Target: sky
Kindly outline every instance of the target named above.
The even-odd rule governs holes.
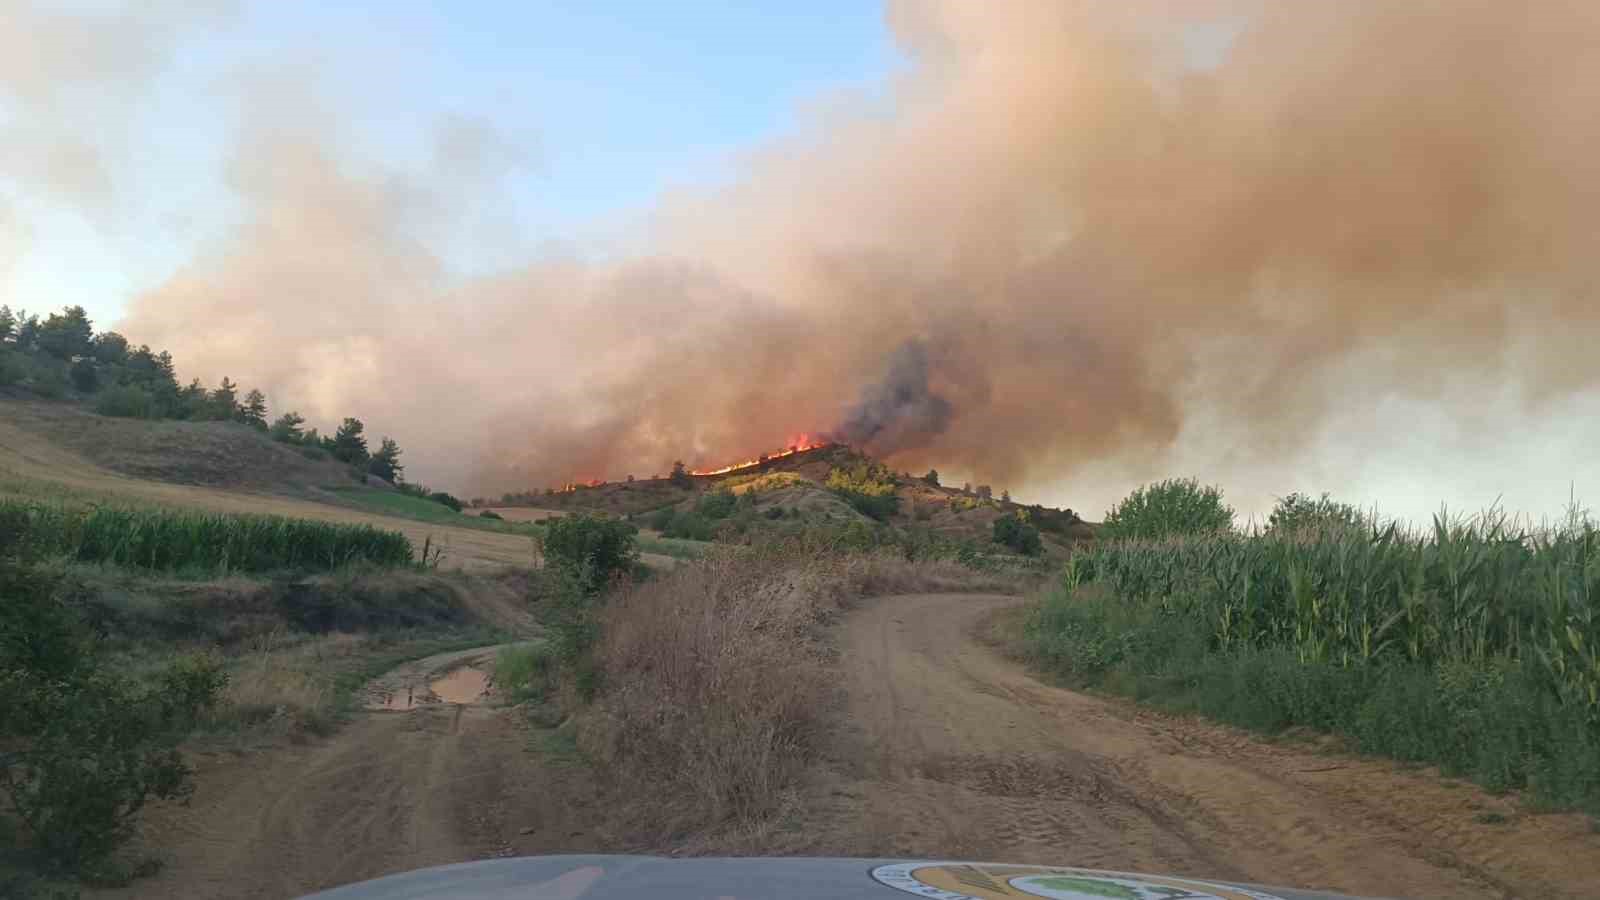
[[[118,321],[130,298],[155,286],[240,215],[227,183],[225,154],[239,122],[231,84],[254,66],[286,67],[312,74],[330,105],[357,115],[341,117],[346,153],[400,169],[425,164],[433,129],[453,117],[492,119],[517,167],[505,178],[492,240],[454,242],[446,251],[453,268],[465,274],[492,271],[549,242],[601,255],[630,220],[670,186],[725,178],[727,157],[790,128],[806,104],[838,88],[873,89],[900,64],[879,9],[870,3],[835,0],[808,4],[685,2],[484,2],[442,4],[412,0],[351,0],[333,3],[244,2],[189,30],[131,107],[118,110],[108,131],[87,129],[97,141],[135,140],[135,152],[115,157],[116,213],[64,206],[0,169],[0,196],[28,226],[28,252],[0,258],[0,297],[12,306],[37,310],[81,303],[99,324]],[[0,0],[1,9],[45,4]],[[116,10],[117,5],[86,3],[82,9]],[[26,127],[25,117],[14,108],[12,125]]]
[[[1600,492],[1590,450],[1600,438],[1600,318],[1587,233],[1600,176],[1586,149],[1600,136],[1594,18],[1576,0],[1534,0],[1520,11],[1494,0],[1423,6],[1380,0],[1314,6],[1290,0],[906,0],[804,3],[154,0],[0,0],[0,303],[37,312],[81,303],[98,325],[174,351],[182,378],[232,376],[324,427],[353,412],[406,446],[413,476],[466,493],[657,470],[675,457],[713,465],[773,448],[793,432],[853,422],[895,461],[1097,516],[1136,484],[1173,474],[1219,483],[1243,516],[1262,517],[1287,492],[1322,493],[1411,520],[1496,505],[1546,519]]]

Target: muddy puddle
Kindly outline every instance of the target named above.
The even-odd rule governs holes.
[[[483,701],[490,692],[489,674],[482,669],[472,666],[461,666],[423,684],[410,684],[376,692],[370,697],[369,708],[405,711],[424,705],[440,703],[467,705]]]

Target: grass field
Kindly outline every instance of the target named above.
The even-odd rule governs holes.
[[[0,495],[58,502],[105,504],[128,507],[178,507],[226,513],[251,513],[306,519],[314,521],[366,525],[402,532],[417,548],[427,543],[444,549],[444,567],[480,568],[506,565],[525,566],[533,563],[533,547],[529,537],[476,527],[464,522],[449,524],[408,518],[339,505],[339,495],[331,491],[324,493],[329,502],[265,492],[254,492],[145,480],[110,471],[36,433],[22,429],[10,421],[0,420]]]

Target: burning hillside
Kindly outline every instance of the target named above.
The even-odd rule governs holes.
[[[760,467],[774,461],[809,451],[834,447],[837,443],[823,439],[813,439],[808,435],[802,435],[782,449],[763,454],[754,458],[712,469],[698,469],[690,470],[689,474],[701,477],[717,476]]]

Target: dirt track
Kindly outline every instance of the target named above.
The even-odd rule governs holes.
[[[1042,685],[974,636],[1015,598],[940,595],[873,599],[846,618],[839,664],[849,715],[826,765],[775,828],[733,839],[689,840],[691,852],[975,858],[1141,870],[1403,897],[1600,897],[1600,839],[1580,816],[1529,816],[1511,800],[1385,763],[1325,755]],[[651,848],[622,846],[605,822],[626,831],[626,808],[611,809],[581,770],[526,750],[530,735],[513,717],[486,707],[430,704],[411,711],[368,713],[329,742],[248,756],[202,758],[195,802],[187,809],[153,811],[145,840],[170,861],[165,871],[111,897],[277,898],[410,868],[503,855],[580,851],[649,852]],[[1509,822],[1480,824],[1484,812],[1501,812]]]
[[[1131,706],[1044,686],[979,638],[996,611],[1018,603],[1013,597],[900,596],[869,602],[848,620],[841,659],[849,697],[850,727],[840,740],[828,805],[805,814],[811,831],[825,835],[813,852],[1052,863],[1194,875],[1363,894],[1410,897],[1600,896],[1600,839],[1580,816],[1529,816],[1511,800],[1384,763],[1339,757],[1258,741],[1233,730],[1139,711]],[[1490,810],[1509,816],[1505,824],[1480,824],[1475,817]]]

